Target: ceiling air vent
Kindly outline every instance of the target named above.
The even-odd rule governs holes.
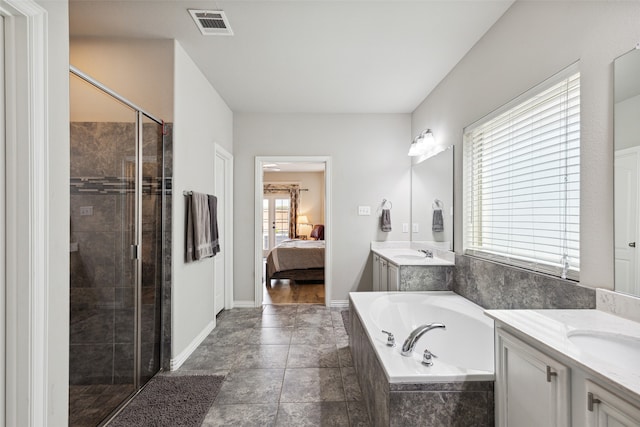
[[[198,10],[190,9],[188,10],[195,22],[198,28],[203,35],[233,35],[233,34],[226,16],[223,11],[215,10]]]

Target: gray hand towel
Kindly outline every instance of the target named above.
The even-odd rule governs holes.
[[[384,232],[388,232],[392,231],[390,215],[390,209],[383,209],[382,212],[380,225],[381,223],[381,230]]]
[[[219,233],[217,219],[217,197],[212,195],[208,195],[209,209],[210,214],[211,242],[212,251],[214,257],[220,250],[219,237]]]
[[[208,198],[206,194],[193,192],[188,199],[187,217],[186,262],[189,262],[213,256],[213,252],[211,244],[211,227]]]
[[[440,209],[434,209],[433,212],[432,227],[432,231],[437,232],[441,232],[444,230],[443,217],[442,210]]]

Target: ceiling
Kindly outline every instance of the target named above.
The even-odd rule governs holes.
[[[234,112],[289,113],[411,113],[508,8],[514,0],[351,0],[280,0],[174,1],[70,0],[70,36],[176,39],[201,70]],[[192,20],[187,8],[225,10],[234,36],[202,36]]]

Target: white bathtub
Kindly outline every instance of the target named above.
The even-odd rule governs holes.
[[[351,309],[356,311],[384,369],[390,383],[411,383],[415,384],[436,382],[494,381],[494,330],[493,320],[484,315],[481,307],[452,292],[442,291],[430,292],[402,292],[398,293],[382,292],[350,293]],[[411,357],[401,356],[400,350],[404,341],[413,329],[420,325],[429,323],[443,323],[447,329],[433,329],[421,337],[416,346]],[[430,367],[422,365],[422,356],[426,347],[437,356]],[[381,330],[392,332],[396,340],[396,347],[386,346],[387,337]]]

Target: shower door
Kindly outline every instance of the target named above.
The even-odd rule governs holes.
[[[74,74],[70,75],[71,114],[70,135],[70,210],[71,214],[70,267],[70,353],[69,371],[70,385],[69,413],[71,426],[95,426],[105,419],[152,377],[160,368],[160,319],[163,247],[162,231],[163,159],[162,126],[113,96]]]

